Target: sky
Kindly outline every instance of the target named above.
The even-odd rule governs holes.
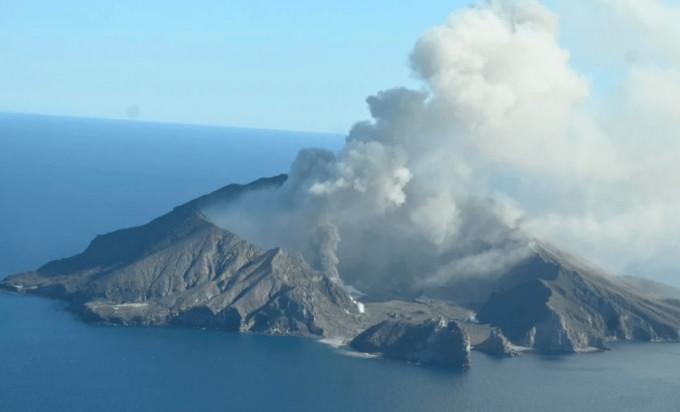
[[[477,2],[470,0],[442,0],[377,2],[351,1],[182,1],[169,1],[3,0],[0,23],[0,111],[108,118],[131,118],[140,120],[340,133],[346,133],[356,121],[368,118],[366,96],[394,86],[422,87],[410,70],[407,59],[415,41],[427,28],[443,23],[450,12]],[[607,87],[618,74],[613,65],[594,60],[581,46],[588,40],[579,36],[581,22],[578,11],[559,0],[549,0],[545,4],[565,15],[561,40],[572,48],[572,62],[598,80],[597,87]]]
[[[399,85],[415,85],[408,67],[408,53],[418,35],[427,28],[442,21],[451,10],[468,3],[463,1],[397,1],[388,3],[356,1],[179,1],[3,0],[0,22],[0,111],[21,112],[108,118],[137,118],[143,120],[343,133],[356,121],[367,117],[365,98],[378,90]]]

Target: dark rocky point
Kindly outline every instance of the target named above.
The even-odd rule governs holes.
[[[386,320],[368,328],[351,341],[350,346],[361,352],[370,353],[378,353],[387,357],[411,362],[435,364],[465,368],[471,366],[470,347],[470,340],[467,334],[457,322],[439,318],[420,323],[399,320]]]
[[[519,355],[519,353],[502,333],[499,328],[493,328],[488,338],[473,348],[476,350],[493,356],[502,357],[513,357]]]

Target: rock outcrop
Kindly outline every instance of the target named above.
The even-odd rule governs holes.
[[[488,338],[474,347],[475,350],[497,357],[513,357],[519,355],[519,353],[502,333],[499,328],[493,328]]]
[[[350,346],[358,351],[368,353],[378,353],[387,357],[412,362],[445,365],[463,368],[469,367],[471,363],[469,337],[457,322],[439,318],[420,323],[416,323],[400,320],[386,320],[368,328],[351,341]]]

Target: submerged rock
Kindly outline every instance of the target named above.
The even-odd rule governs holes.
[[[368,328],[351,341],[350,346],[359,351],[367,353],[379,353],[387,357],[412,362],[438,364],[466,368],[471,365],[469,337],[456,321],[449,321],[442,318],[419,323],[414,323],[403,320],[386,320]]]

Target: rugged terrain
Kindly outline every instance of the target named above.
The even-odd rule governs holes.
[[[413,362],[435,364],[465,368],[471,365],[469,336],[457,321],[450,321],[443,318],[421,322],[410,322],[402,320],[386,320],[370,327],[361,333],[350,342],[350,346],[362,352],[375,353],[381,353],[393,358]]]
[[[243,185],[231,185],[189,202],[144,225],[97,236],[82,254],[48,263],[34,271],[13,275],[0,282],[0,288],[22,293],[33,293],[68,300],[71,308],[89,322],[128,325],[169,325],[299,336],[340,338],[356,349],[410,361],[468,366],[470,344],[485,352],[501,356],[514,356],[518,347],[549,352],[574,352],[606,348],[609,340],[680,341],[680,291],[651,281],[609,275],[599,268],[542,243],[527,240],[527,255],[497,276],[464,278],[434,287],[419,289],[417,297],[411,284],[401,289],[370,290],[362,305],[354,300],[339,281],[311,267],[300,255],[292,255],[280,249],[263,250],[210,221],[201,210],[232,201],[246,191],[278,188],[287,178],[283,175]]]
[[[143,226],[126,229],[96,237],[85,251],[76,256],[51,262],[33,271],[9,277],[0,284],[5,289],[39,294],[69,300],[73,309],[91,322],[131,325],[176,325],[229,330],[305,336],[344,336],[355,333],[358,306],[341,286],[330,280],[326,274],[314,270],[300,257],[275,249],[265,251],[208,221],[199,211],[208,202],[227,201],[245,190],[280,184],[282,177],[254,182],[247,186],[230,185],[210,195],[185,204]]]
[[[496,290],[481,307],[478,313],[479,321],[497,326],[513,343],[545,351],[556,352],[577,352],[594,348],[605,349],[609,340],[666,341],[677,341],[680,337],[680,308],[673,299],[658,299],[655,294],[633,287],[623,278],[610,275],[573,257],[544,245],[534,244],[535,254],[498,279]]]

